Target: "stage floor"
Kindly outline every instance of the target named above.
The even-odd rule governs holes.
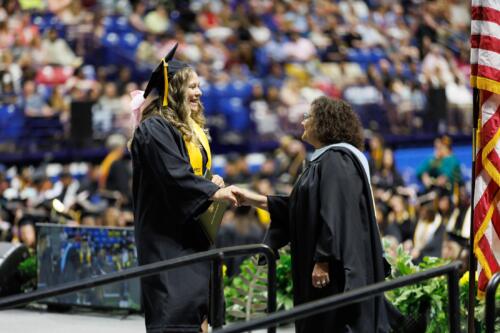
[[[143,317],[137,314],[129,315],[118,315],[105,313],[73,311],[68,313],[49,313],[44,310],[30,309],[16,309],[10,310],[0,311],[0,332],[17,333],[35,332],[38,333],[83,333],[132,333],[145,332],[144,321]],[[294,333],[293,325],[282,328],[278,328],[277,332],[282,333]],[[254,330],[253,333],[263,333],[267,330]]]

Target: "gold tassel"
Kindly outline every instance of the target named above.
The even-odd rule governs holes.
[[[168,63],[163,59],[162,58],[164,73],[164,93],[162,106],[164,107],[168,105]]]

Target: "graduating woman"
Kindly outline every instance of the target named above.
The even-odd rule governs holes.
[[[205,130],[199,78],[194,70],[186,64],[173,59],[177,44],[162,61],[152,74],[145,91],[133,93],[132,105],[134,120],[138,123],[130,146],[133,164],[133,192],[135,235],[139,264],[143,265],[207,250],[211,246],[200,227],[198,218],[214,200],[221,200],[236,204],[236,199],[230,187],[224,187],[223,179],[215,175],[211,181],[202,177],[211,165],[211,153]],[[146,329],[148,333],[165,332],[207,332],[207,324],[210,266],[208,262],[183,267],[141,279],[142,299],[145,312]]]
[[[375,217],[372,195],[370,187],[368,162],[359,149],[363,146],[362,127],[358,118],[349,105],[342,101],[321,97],[313,101],[310,112],[304,115],[302,139],[316,148],[309,164],[298,179],[289,197],[270,196],[266,197],[246,190],[239,190],[237,196],[240,204],[249,204],[270,210],[271,224],[265,242],[275,249],[291,243],[294,303],[297,305],[385,280],[381,243]],[[383,297],[378,297],[296,321],[296,333],[368,332],[388,332],[389,328]]]

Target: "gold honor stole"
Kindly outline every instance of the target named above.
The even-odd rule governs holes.
[[[188,152],[190,163],[195,175],[203,176],[203,157],[199,147],[195,139],[193,138],[188,142],[184,137],[184,142]],[[209,144],[208,139],[205,133],[201,127],[197,123],[193,121],[191,125],[197,137],[204,149],[207,155],[207,160],[206,169],[210,170],[211,166],[211,153]]]

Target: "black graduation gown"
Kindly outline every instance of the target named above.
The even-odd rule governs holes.
[[[131,149],[133,165],[133,192],[135,235],[139,264],[142,265],[187,255],[209,249],[209,244],[198,224],[197,217],[206,210],[211,202],[209,198],[220,188],[211,182],[195,175],[192,170],[186,148],[180,132],[166,120],[158,116],[154,116],[143,121],[135,131]],[[149,277],[141,279],[142,299],[145,312],[146,327],[148,332],[199,332],[200,325],[208,312],[209,281],[210,267],[208,262],[187,266]]]
[[[289,242],[291,243],[294,301],[296,305],[378,282],[384,280],[384,269],[380,236],[377,228],[368,180],[359,161],[348,149],[335,147],[328,150],[318,158],[310,163],[296,182],[290,197],[268,196],[268,203],[271,216],[271,224],[265,242],[276,250]],[[371,332],[389,332],[386,310],[381,296],[363,302],[334,310],[296,322],[296,333]],[[314,264],[319,261],[329,261],[330,284],[320,289],[312,286],[312,273]]]

